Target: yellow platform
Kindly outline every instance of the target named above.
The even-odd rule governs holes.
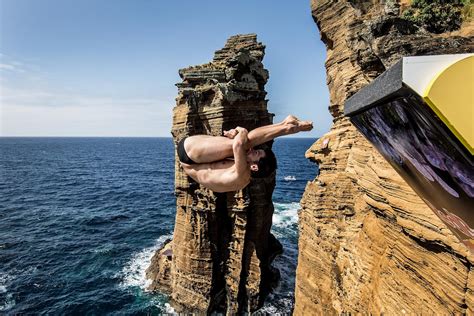
[[[469,56],[453,63],[436,75],[431,81],[427,87],[422,97],[431,108],[468,150],[474,156],[474,56]]]

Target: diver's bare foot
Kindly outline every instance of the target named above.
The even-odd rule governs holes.
[[[293,133],[297,133],[303,131],[309,131],[313,129],[313,123],[310,121],[301,121],[293,115],[289,115],[284,119],[282,123],[290,127],[290,131]]]
[[[231,129],[227,131],[225,131],[224,130],[223,135],[228,138],[232,139],[236,138],[235,137],[238,133],[239,132],[235,129]]]

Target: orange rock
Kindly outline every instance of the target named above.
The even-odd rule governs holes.
[[[295,293],[295,315],[354,313],[389,314],[455,314],[472,313],[474,309],[472,268],[474,259],[464,244],[460,243],[437,217],[343,115],[344,101],[396,62],[400,57],[410,55],[473,52],[474,48],[472,36],[435,35],[419,29],[400,19],[393,7],[395,1],[346,1],[312,0],[312,13],[327,49],[326,69],[330,100],[329,109],[335,120],[331,129],[307,151],[306,156],[319,164],[320,173],[317,179],[308,184],[301,202],[302,208],[299,219],[299,252]],[[466,34],[461,31],[455,34]]]

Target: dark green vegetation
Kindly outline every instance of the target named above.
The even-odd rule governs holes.
[[[461,27],[462,21],[472,17],[472,0],[413,0],[410,7],[402,13],[402,17],[407,20],[411,21],[418,25],[423,27],[428,31],[434,33],[440,33],[457,30]]]

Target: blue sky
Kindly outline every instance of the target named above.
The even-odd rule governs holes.
[[[275,122],[291,113],[314,122],[315,130],[300,136],[317,137],[329,130],[331,119],[327,109],[329,102],[324,65],[326,53],[317,28],[312,19],[308,0],[289,1],[251,0],[232,1],[222,0],[187,1],[141,0],[0,0],[0,136],[170,136],[172,113],[178,89],[173,85],[180,81],[178,69],[211,61],[214,51],[222,47],[229,36],[237,34],[256,33],[259,40],[267,46],[264,64],[271,74],[267,87],[270,112],[276,113]]]

